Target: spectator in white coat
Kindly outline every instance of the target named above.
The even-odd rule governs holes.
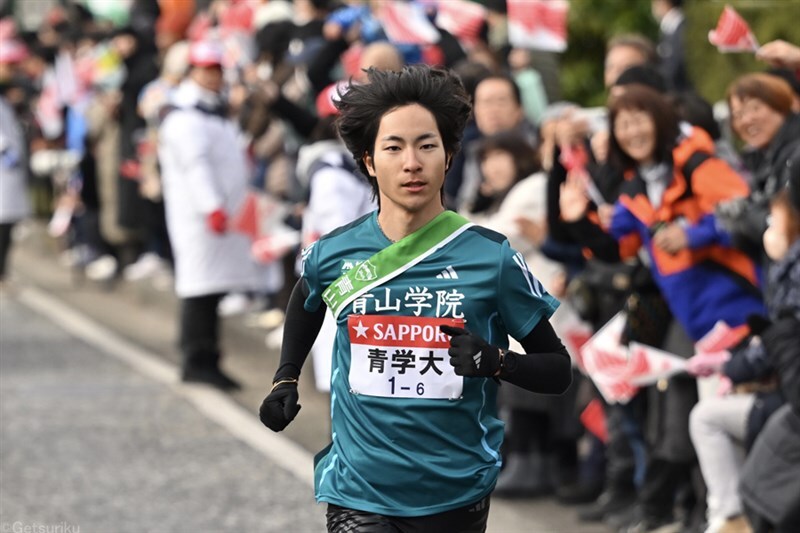
[[[0,287],[4,282],[6,271],[7,258],[12,244],[11,235],[14,224],[23,219],[29,214],[30,208],[26,188],[26,171],[25,144],[22,130],[13,109],[4,98],[0,97]]]
[[[223,389],[238,389],[238,383],[220,370],[219,301],[228,292],[252,289],[257,284],[257,272],[250,256],[250,243],[246,235],[230,231],[228,222],[240,209],[246,197],[249,173],[245,152],[237,126],[227,117],[221,93],[223,85],[222,50],[213,43],[201,41],[193,44],[190,50],[190,73],[172,95],[171,105],[159,131],[159,150],[167,224],[175,261],[175,287],[180,300],[180,344],[183,355],[183,380],[205,382]]]

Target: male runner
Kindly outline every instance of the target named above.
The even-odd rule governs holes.
[[[328,531],[485,531],[490,497],[499,471],[503,425],[496,413],[496,389],[503,380],[540,393],[561,393],[571,384],[570,358],[548,320],[559,304],[546,291],[502,235],[474,225],[442,206],[442,190],[446,169],[457,151],[471,105],[460,81],[450,72],[414,65],[398,73],[368,69],[369,83],[351,86],[336,104],[340,111],[339,132],[378,197],[379,209],[329,234],[305,250],[303,272],[288,304],[280,364],[271,391],[260,408],[261,421],[273,431],[282,431],[299,412],[297,385],[299,374],[327,309],[337,321],[331,380],[332,443],[317,456],[315,467],[316,500],[328,503]],[[509,334],[520,341],[528,354],[506,352]]]

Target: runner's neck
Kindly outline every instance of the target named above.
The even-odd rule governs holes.
[[[440,203],[436,208],[430,209],[424,212],[412,213],[398,210],[395,212],[382,208],[377,215],[377,223],[381,231],[387,239],[394,243],[413,233],[427,224],[435,218],[445,210]]]

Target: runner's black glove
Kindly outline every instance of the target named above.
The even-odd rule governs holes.
[[[260,419],[265,426],[276,432],[282,431],[296,416],[301,408],[298,402],[299,398],[298,389],[298,385],[296,381],[286,381],[275,386],[263,401],[259,411]]]
[[[448,353],[450,357],[450,363],[457,375],[471,377],[493,377],[500,368],[500,352],[498,348],[490,345],[481,338],[472,334],[465,329],[441,324],[440,330],[451,337]]]

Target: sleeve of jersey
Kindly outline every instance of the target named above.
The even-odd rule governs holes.
[[[508,333],[517,340],[526,337],[542,318],[549,318],[558,308],[559,302],[545,290],[542,284],[529,269],[523,255],[510,247],[507,240],[502,243],[500,272],[498,278],[498,299],[499,313]]]
[[[320,241],[316,241],[303,249],[301,253],[301,278],[305,280],[308,293],[304,302],[304,307],[306,311],[313,312],[317,310],[322,303],[322,294],[324,290],[320,283],[319,276],[319,257]]]

